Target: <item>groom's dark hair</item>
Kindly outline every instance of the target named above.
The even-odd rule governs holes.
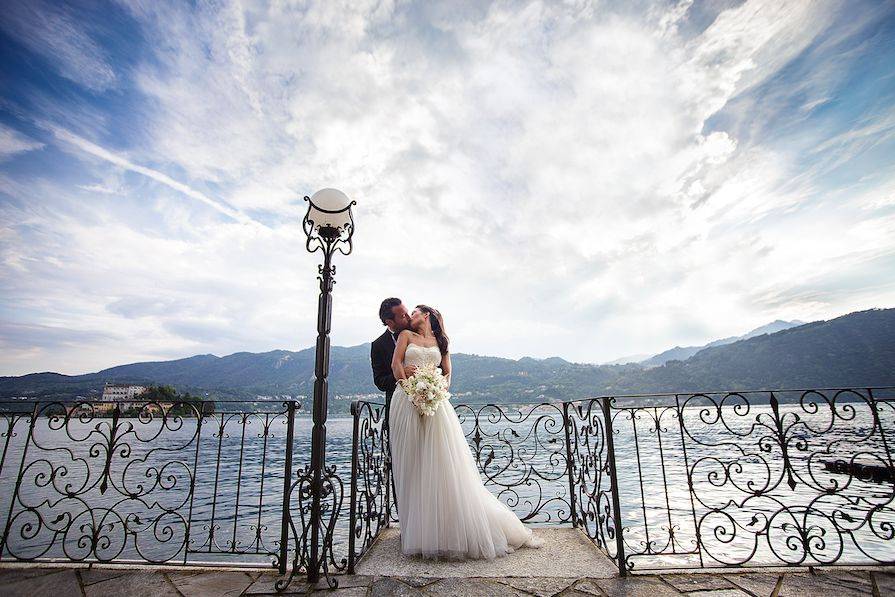
[[[392,297],[383,300],[379,309],[379,316],[384,326],[387,325],[386,320],[394,320],[394,315],[392,309],[402,303],[401,299]]]

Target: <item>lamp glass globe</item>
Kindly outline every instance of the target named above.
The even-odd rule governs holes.
[[[310,199],[311,205],[309,211],[308,218],[314,222],[316,228],[328,226],[341,229],[350,222],[348,206],[352,202],[344,193],[336,189],[326,188],[314,193]]]

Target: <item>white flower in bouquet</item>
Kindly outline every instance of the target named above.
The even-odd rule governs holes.
[[[400,381],[401,385],[411,402],[417,409],[421,415],[432,416],[436,413],[439,405],[442,401],[450,399],[451,394],[447,390],[447,379],[434,364],[427,363],[418,367],[413,375],[406,379]]]

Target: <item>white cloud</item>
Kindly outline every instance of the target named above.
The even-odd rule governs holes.
[[[703,29],[692,34],[689,2],[656,6],[644,17],[586,3],[501,3],[454,6],[378,2],[310,3],[299,11],[277,3],[207,4],[157,3],[131,5],[155,54],[132,69],[150,121],[140,123],[142,144],[117,154],[59,125],[52,128],[60,146],[77,157],[89,173],[81,189],[91,192],[89,217],[20,210],[4,214],[6,222],[37,221],[28,233],[11,224],[2,228],[6,279],[17,273],[17,297],[41,297],[36,324],[107,330],[141,339],[139,347],[119,348],[120,362],[143,356],[305,347],[313,343],[316,300],[314,260],[301,246],[302,196],[324,186],[338,186],[358,201],[356,253],[337,262],[334,343],[355,344],[376,336],[378,301],[389,294],[436,305],[446,314],[456,350],[517,357],[554,355],[593,362],[741,333],[771,320],[832,316],[872,302],[885,307],[895,291],[871,279],[850,281],[856,302],[828,284],[842,264],[877,263],[894,249],[883,202],[869,188],[858,198],[847,192],[834,213],[814,206],[823,188],[801,163],[807,151],[752,133],[795,96],[801,107],[831,101],[836,89],[822,81],[794,82],[763,104],[749,94],[769,84],[791,60],[809,50],[822,72],[832,58],[818,51],[841,10],[837,5],[750,1],[723,11]],[[820,149],[830,160],[891,133],[877,114],[869,114],[861,132],[845,133]],[[109,344],[99,343],[78,359],[78,366],[96,369],[109,363]],[[10,196],[34,197],[33,189],[10,182]],[[62,352],[40,356],[73,372]],[[136,225],[134,203],[151,216],[152,224]],[[28,241],[33,229],[55,232],[37,244]],[[874,233],[873,249],[856,241],[858,233]],[[834,241],[820,240],[846,224],[853,227]],[[736,103],[725,121],[711,120]]]
[[[33,52],[41,56],[64,77],[97,92],[108,90],[117,84],[118,76],[89,30],[90,24],[78,20],[67,7],[59,3],[31,0],[27,2],[5,3],[0,25],[4,32]]]
[[[0,123],[0,161],[3,161],[15,155],[26,152],[42,148],[44,144],[33,140],[23,135],[14,129]]]
[[[248,216],[182,183],[159,171],[136,164],[66,130],[51,125],[46,127],[62,142],[86,153],[106,161],[114,165],[150,178],[186,196],[199,201],[235,220],[244,223],[255,223]],[[89,186],[87,190],[97,190]]]
[[[83,185],[79,185],[79,188],[91,192],[111,195],[120,193],[122,191],[120,188],[96,183],[98,184]]]

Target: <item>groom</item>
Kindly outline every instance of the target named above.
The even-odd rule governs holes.
[[[391,467],[389,432],[388,422],[391,399],[397,384],[391,365],[398,335],[402,331],[410,328],[410,317],[406,307],[399,298],[387,298],[380,304],[379,315],[380,320],[387,328],[384,333],[371,343],[371,362],[374,384],[386,394],[382,426],[383,435],[388,446],[389,456],[387,467]],[[398,507],[393,476],[389,473],[391,480],[391,491],[395,501],[395,508]],[[404,371],[411,376],[415,370],[415,366],[406,366]]]
[[[402,331],[410,328],[410,317],[406,307],[399,298],[387,298],[380,304],[379,317],[382,323],[387,328],[385,332],[371,343],[371,363],[374,383],[380,390],[385,392],[385,408],[383,426],[388,427],[388,418],[391,399],[397,383],[392,371],[391,365],[398,334]],[[412,365],[404,368],[408,375],[412,375],[415,369]]]

